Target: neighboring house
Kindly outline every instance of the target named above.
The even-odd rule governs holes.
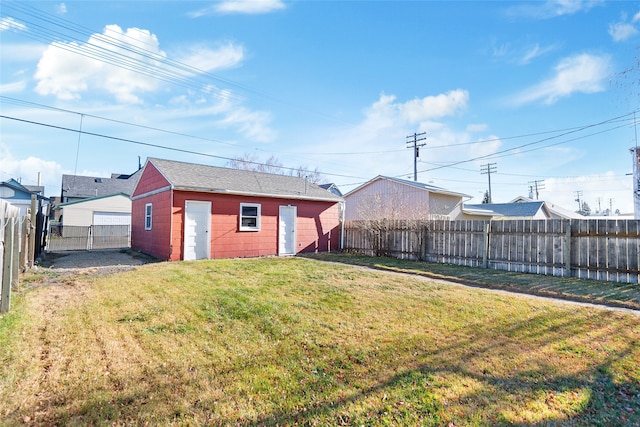
[[[378,176],[349,192],[344,196],[346,203],[345,220],[375,220],[380,219],[403,220],[441,219],[457,220],[462,216],[463,199],[469,199],[471,196],[423,183],[384,176]]]
[[[548,202],[534,200],[521,196],[508,203],[476,204],[464,204],[465,219],[492,219],[496,220],[503,219],[583,219],[586,217]]]
[[[52,218],[54,220],[61,221],[65,220],[60,208],[64,206],[69,206],[70,203],[91,199],[99,199],[108,198],[99,202],[100,207],[103,213],[111,213],[113,218],[122,214],[121,208],[123,204],[119,196],[131,197],[140,176],[140,169],[134,173],[129,175],[119,174],[112,174],[110,178],[97,177],[73,175],[63,175],[62,180],[61,193],[60,197],[53,198],[55,201]],[[112,209],[104,204],[113,200],[119,200]],[[65,221],[65,225],[78,225],[74,219],[71,223]],[[66,211],[82,209],[77,206]],[[129,203],[129,218],[131,212]],[[88,223],[84,219],[82,223]],[[87,225],[92,225],[90,221]]]
[[[344,196],[337,186],[333,183],[329,183],[327,184],[320,184],[320,187],[324,189],[329,191],[337,196],[342,197]]]
[[[543,201],[536,201],[534,202],[504,203],[476,204],[464,204],[464,210],[467,215],[467,219],[471,219],[471,215],[480,215],[486,217],[482,219],[552,219],[551,214]]]
[[[150,158],[145,164],[132,197],[132,248],[164,260],[183,260],[217,258],[250,257],[274,255],[291,255],[303,252],[333,251],[339,249],[339,204],[343,199],[303,178]]]
[[[133,192],[140,176],[140,169],[131,175],[114,174],[109,178],[72,175],[62,175],[61,199],[61,203],[66,203],[91,198],[107,196],[121,193],[130,196]]]
[[[548,211],[551,216],[551,219],[585,219],[586,217],[576,212],[562,207],[558,205],[548,201],[544,201],[544,204]],[[511,201],[511,203],[522,203],[535,202],[535,200],[522,196],[520,196]]]
[[[14,206],[18,207],[20,211],[19,215],[22,216],[26,215],[31,206],[32,195],[36,195],[38,205],[42,204],[43,208],[43,211],[46,211],[46,206],[48,205],[49,199],[43,196],[44,188],[40,186],[29,186],[23,185],[14,179],[11,179],[0,183],[0,198],[10,203]]]
[[[119,193],[119,194],[90,198],[61,204],[56,207],[62,212],[60,216],[63,226],[80,226],[103,225],[131,225],[131,200],[128,194]]]

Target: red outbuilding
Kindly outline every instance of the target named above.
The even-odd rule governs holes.
[[[132,248],[164,260],[185,260],[217,258],[253,257],[273,255],[293,255],[303,252],[325,252],[339,249],[340,202],[342,198],[319,186],[308,182],[303,178],[150,158],[146,162],[132,197]]]

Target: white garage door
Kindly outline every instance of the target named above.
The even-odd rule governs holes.
[[[99,212],[93,212],[93,225],[131,225],[131,213]]]

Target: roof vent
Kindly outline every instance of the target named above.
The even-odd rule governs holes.
[[[97,183],[102,183],[102,178],[96,178],[93,180]]]

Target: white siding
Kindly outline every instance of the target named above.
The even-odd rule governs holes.
[[[93,225],[94,213],[101,213],[103,216],[108,213],[121,214],[131,214],[131,199],[123,195],[115,195],[106,197],[77,202],[63,207],[62,210],[62,217],[63,225],[76,226],[88,226]]]
[[[462,215],[462,207],[463,201],[461,196],[440,193],[385,179],[379,179],[372,182],[356,191],[345,196],[346,203],[345,220],[371,219],[416,220],[440,218],[455,220]]]

